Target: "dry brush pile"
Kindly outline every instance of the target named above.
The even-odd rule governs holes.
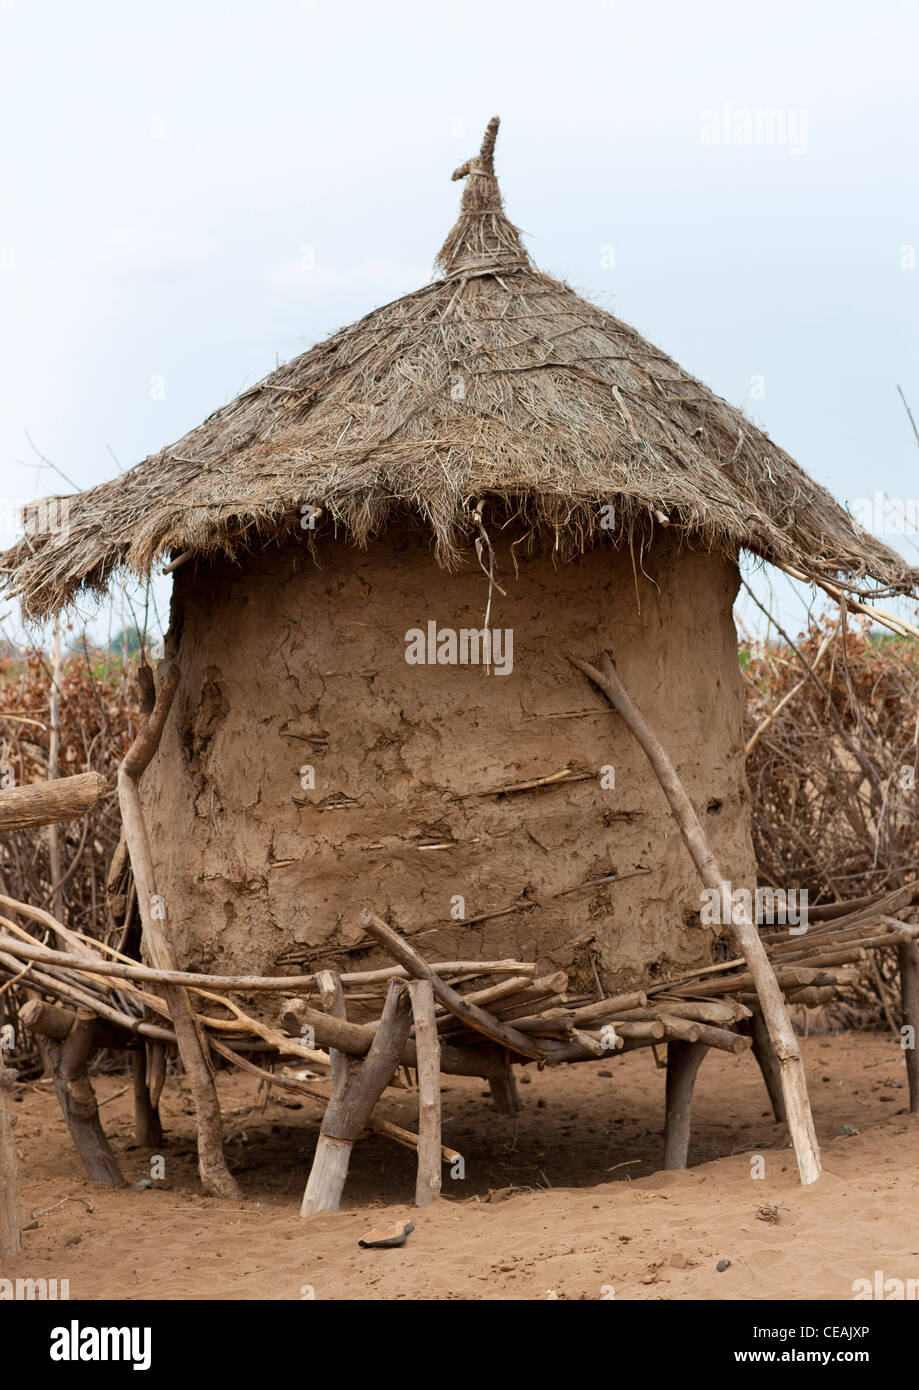
[[[866,625],[824,620],[799,639],[741,653],[746,687],[747,767],[753,806],[753,835],[761,882],[774,887],[807,891],[810,904],[848,900],[895,889],[919,876],[919,645],[908,640],[879,635]],[[874,965],[874,989],[859,988],[838,1016],[839,1022],[860,1023],[879,1019],[879,1002],[889,1022],[896,1016],[895,991]]]
[[[112,790],[88,816],[52,827],[8,831],[0,835],[0,893],[46,910],[55,906],[72,929],[116,941],[120,929],[108,916],[105,887],[107,871],[120,836],[120,814],[113,780],[118,762],[138,728],[138,700],[133,667],[105,652],[95,651],[79,642],[74,653],[63,661],[58,682],[57,776],[96,771],[111,778]],[[45,655],[35,650],[0,657],[0,786],[20,786],[49,778],[53,755],[53,670]],[[17,991],[0,985],[0,1021],[15,1021]],[[20,1052],[15,1063],[22,1070],[24,1059]]]

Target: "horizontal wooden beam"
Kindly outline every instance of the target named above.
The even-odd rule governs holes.
[[[0,831],[9,831],[63,822],[81,817],[93,809],[110,788],[106,778],[96,771],[69,777],[25,785],[0,791]]]

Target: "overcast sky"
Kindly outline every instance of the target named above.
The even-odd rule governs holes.
[[[456,215],[460,190],[449,173],[478,147],[487,118],[502,115],[496,163],[507,206],[537,263],[621,316],[760,424],[814,476],[850,505],[881,491],[916,508],[919,451],[896,387],[899,382],[919,419],[919,157],[919,0],[774,0],[756,7],[725,0],[569,0],[563,3],[306,0],[127,0],[0,0],[0,102],[4,105],[0,213],[0,491],[4,545],[11,539],[13,504],[62,487],[36,449],[82,488],[100,482],[173,440],[270,369],[357,316],[431,279],[433,257]],[[914,535],[886,537],[919,564]]]

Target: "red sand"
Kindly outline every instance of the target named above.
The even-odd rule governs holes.
[[[318,1125],[318,1107],[306,1101],[300,1110],[257,1098],[254,1078],[221,1075],[231,1165],[241,1178],[247,1201],[237,1204],[199,1196],[185,1082],[169,1078],[162,1108],[170,1133],[163,1190],[101,1188],[85,1180],[48,1087],[29,1088],[16,1108],[26,1220],[34,1212],[39,1228],[26,1233],[26,1253],[3,1268],[3,1277],[69,1278],[71,1298],[300,1299],[312,1289],[317,1299],[599,1299],[610,1295],[626,1299],[850,1299],[856,1278],[919,1278],[919,1218],[915,1198],[919,1118],[907,1115],[903,1055],[889,1034],[808,1038],[803,1047],[826,1172],[816,1186],[801,1189],[794,1161],[771,1114],[752,1058],[710,1054],[700,1072],[690,1170],[659,1173],[664,1080],[648,1050],[612,1062],[531,1073],[519,1122],[496,1115],[479,1082],[448,1078],[444,1095],[444,1140],[466,1156],[466,1182],[444,1181],[445,1197],[421,1212],[411,1206],[415,1169],[410,1152],[371,1137],[356,1148],[343,1211],[300,1223],[297,1210]],[[130,1093],[106,1103],[101,1112],[130,1184],[150,1174],[149,1155],[130,1148]],[[408,1219],[417,1227],[402,1250],[362,1250],[356,1242],[370,1228]],[[378,1113],[412,1125],[416,1099],[412,1092],[389,1091]],[[104,1077],[97,1082],[100,1098],[119,1092],[128,1078]],[[751,1178],[751,1157],[765,1158],[765,1178]],[[778,1207],[776,1223],[759,1218],[758,1208]]]

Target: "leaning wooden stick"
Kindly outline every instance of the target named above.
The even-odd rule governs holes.
[[[398,962],[415,978],[429,980],[437,998],[447,1009],[474,1029],[497,1043],[531,1059],[539,1059],[546,1056],[546,1051],[511,1025],[502,1023],[480,1006],[467,1003],[465,999],[439,978],[418,953],[395,931],[368,909],[360,914],[358,925],[363,931],[377,939]]]
[[[823,1171],[809,1103],[805,1074],[797,1039],[789,1019],[778,982],[750,913],[740,904],[730,914],[735,938],[748,966],[779,1063],[789,1131],[795,1151],[802,1183],[806,1185],[816,1181]],[[706,887],[724,895],[726,879],[711,849],[691,801],[657,735],[626,692],[608,653],[603,653],[600,669],[572,655],[570,661],[605,695],[643,749],[666,796],[690,854]]]
[[[21,1253],[23,1248],[20,1209],[18,1162],[13,1127],[13,1113],[12,1109],[13,1085],[17,1074],[14,1070],[6,1068],[0,1056],[0,1260],[11,1258]]]
[[[418,1062],[419,1116],[419,1139],[415,1205],[423,1208],[439,1195],[441,1188],[441,1112],[440,1089],[440,1045],[435,1018],[434,994],[430,981],[414,980],[408,984],[413,1014]]]
[[[116,1157],[110,1146],[99,1119],[98,1106],[88,1071],[88,1063],[97,1045],[98,1018],[88,1009],[78,1009],[72,1028],[63,1043],[48,1040],[43,1050],[48,1058],[57,1096],[73,1140],[83,1162],[88,1177],[93,1181],[113,1187],[124,1187],[124,1180]]]
[[[157,692],[154,708],[118,769],[118,791],[124,829],[135,880],[144,941],[156,968],[176,971],[177,962],[167,930],[155,879],[152,856],[138,789],[139,779],[156,751],[178,685],[179,669],[169,666]],[[239,1189],[227,1166],[223,1150],[222,1121],[215,1084],[187,991],[178,985],[163,986],[163,995],[168,1008],[195,1103],[198,1135],[199,1173],[206,1193],[227,1198],[240,1197]]]

